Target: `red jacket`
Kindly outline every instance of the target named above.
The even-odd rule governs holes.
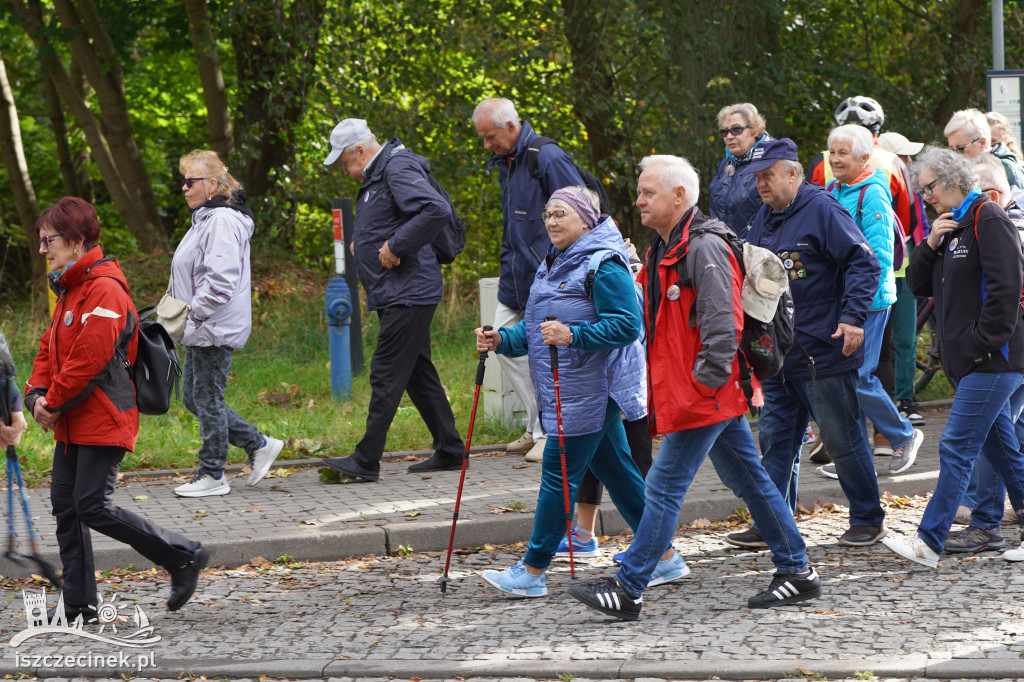
[[[59,280],[51,284],[58,298],[51,323],[41,338],[39,350],[26,386],[26,403],[30,412],[40,396],[45,396],[48,408],[61,413],[54,431],[57,441],[82,445],[120,446],[128,450],[134,450],[139,428],[139,415],[135,402],[135,390],[127,371],[115,355],[115,346],[127,346],[127,358],[134,363],[137,349],[137,314],[129,295],[126,280],[116,261],[104,260],[101,248],[96,245],[63,273]]]
[[[674,229],[668,247],[656,233],[638,278],[644,288],[649,388],[650,433],[664,434],[710,425],[745,414],[749,408],[739,380],[739,364],[736,355],[742,333],[743,311],[740,296],[742,278],[739,265],[725,240],[711,233],[729,229],[719,221],[709,219],[694,208]],[[692,285],[683,283],[675,265],[685,257],[686,274]],[[699,228],[708,232],[690,240],[690,231]],[[752,378],[755,390],[760,391],[756,378]]]

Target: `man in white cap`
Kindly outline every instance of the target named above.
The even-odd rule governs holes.
[[[356,201],[355,227],[352,246],[360,279],[366,292],[368,309],[378,313],[380,331],[370,370],[371,394],[364,435],[350,457],[324,458],[323,463],[357,481],[377,481],[388,430],[406,391],[432,434],[435,454],[427,460],[409,466],[409,471],[428,471],[461,468],[464,444],[456,429],[453,413],[431,359],[430,324],[442,294],[442,276],[431,243],[448,222],[451,207],[428,182],[429,162],[406,148],[397,137],[381,145],[362,119],[344,119],[333,129],[330,139],[332,150],[324,163],[325,167],[339,161],[345,174],[361,182]]]

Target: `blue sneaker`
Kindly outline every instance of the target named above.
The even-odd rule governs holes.
[[[648,588],[674,581],[685,577],[690,574],[690,569],[682,557],[677,551],[673,551],[672,556],[665,560],[659,561],[647,585]]]
[[[510,595],[520,597],[540,597],[548,595],[546,584],[546,573],[538,576],[531,575],[521,560],[503,572],[491,571],[482,572],[482,576],[489,584]]]
[[[624,550],[613,555],[612,560],[614,564],[621,564],[626,551]]]
[[[574,557],[591,557],[598,555],[598,542],[595,535],[591,539],[585,542],[581,541],[576,537],[579,530],[578,524],[571,529],[571,536],[573,539],[573,553]],[[563,538],[560,543],[556,552],[556,556],[565,557],[569,557],[569,546],[567,538]]]

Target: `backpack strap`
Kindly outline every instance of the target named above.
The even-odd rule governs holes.
[[[861,189],[859,194],[856,213],[855,216],[855,221],[859,228],[863,229],[861,225],[863,213],[863,203],[864,197],[869,185],[865,184]]]
[[[526,155],[527,165],[531,176],[537,179],[541,179],[541,174],[538,160],[540,148],[548,144],[557,144],[553,139],[537,135],[529,142]]]
[[[590,257],[584,286],[587,294],[592,298],[593,286],[597,271],[607,255],[611,251],[606,249],[595,251]]]
[[[986,200],[977,206],[975,213],[974,225],[973,227],[976,240],[980,242],[980,239],[978,233],[978,219],[981,208],[985,205],[989,203],[995,203],[989,200]]]

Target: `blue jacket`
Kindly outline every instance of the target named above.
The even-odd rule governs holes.
[[[571,157],[556,144],[549,144],[540,148],[537,159],[541,176],[538,180],[530,174],[526,157],[530,140],[538,136],[525,120],[513,154],[504,156],[492,155],[488,162],[488,168],[497,167],[502,194],[503,231],[500,257],[499,302],[520,313],[525,310],[531,286],[538,267],[551,246],[541,215],[551,194],[564,187],[585,185]]]
[[[449,221],[450,209],[447,203],[430,185],[426,177],[430,167],[427,160],[405,148],[398,138],[392,138],[383,147],[380,153],[364,171],[364,179],[357,196],[353,242],[359,277],[366,291],[368,310],[377,310],[393,306],[435,305],[441,301],[443,277],[430,243]],[[386,240],[393,254],[401,259],[400,265],[387,270],[379,262],[379,250]]]
[[[830,184],[830,190],[847,212],[853,217],[879,262],[880,268],[880,278],[870,310],[879,310],[887,308],[894,304],[896,300],[895,276],[893,268],[895,223],[887,177],[881,170],[874,169],[874,172],[862,181],[852,185],[846,185],[836,181]],[[867,187],[861,205],[861,216],[859,222],[856,216],[861,189]]]
[[[610,219],[605,219],[561,254],[553,247],[537,273],[523,321],[513,328],[501,328],[502,342],[497,351],[512,356],[529,353],[531,375],[545,432],[557,434],[556,409],[550,361],[550,347],[543,343],[539,326],[546,316],[552,315],[572,329],[574,338],[570,347],[557,347],[563,428],[566,437],[598,432],[603,425],[607,400],[614,400],[630,422],[647,415],[647,387],[644,349],[639,340],[643,325],[641,313],[621,236]],[[604,248],[610,252],[599,268],[592,293],[588,293],[585,282],[591,255]],[[603,280],[601,288],[595,283],[598,278]]]
[[[765,141],[775,140],[772,136],[766,133],[742,158],[736,159],[729,154],[720,161],[715,177],[710,181],[709,196],[710,215],[727,224],[738,237],[745,238],[753,218],[763,204],[756,186],[756,176],[747,170],[753,151]],[[728,172],[731,166],[733,173]]]
[[[811,370],[803,354],[805,351],[814,361],[815,376],[831,376],[858,369],[863,364],[863,345],[850,356],[842,355],[843,339],[830,338],[841,322],[862,328],[878,285],[879,263],[854,221],[833,196],[820,187],[804,182],[789,206],[777,212],[766,204],[756,213],[747,241],[773,251],[781,258],[788,272],[795,308],[795,343],[784,361],[783,374],[798,381],[811,378]]]

